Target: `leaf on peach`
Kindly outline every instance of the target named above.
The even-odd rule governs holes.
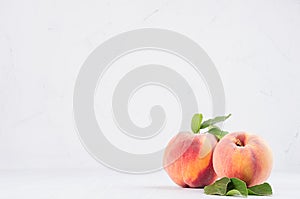
[[[217,123],[224,121],[230,117],[232,115],[230,114],[226,116],[218,116],[212,119],[207,120],[202,123],[200,127],[202,129],[206,128]]]
[[[223,138],[224,136],[228,134],[228,132],[224,131],[223,132],[220,128],[216,127],[212,127],[214,128],[209,129],[208,133],[212,134],[219,140]]]
[[[201,126],[202,118],[203,120],[203,115],[201,114],[194,114],[194,117],[193,115],[191,126],[192,130],[195,134],[199,132]]]
[[[228,185],[227,190],[228,190],[227,194],[232,190],[237,190],[240,194],[241,195],[245,197],[248,195],[247,187],[245,182],[237,178],[230,178],[231,181]],[[229,193],[232,194],[233,192]],[[238,192],[234,191],[235,192],[237,193]]]
[[[226,195],[227,189],[227,185],[232,181],[229,178],[225,177],[218,180],[214,183],[208,186],[205,186],[204,188],[204,192],[205,194],[214,195],[224,195],[222,196]]]
[[[270,185],[271,184],[265,183],[262,184],[253,186],[248,188],[248,194],[250,195],[254,195],[265,196],[272,195],[272,189]]]

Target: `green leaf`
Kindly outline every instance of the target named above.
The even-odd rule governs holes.
[[[234,189],[231,190],[226,193],[226,196],[242,196],[242,195],[238,190]]]
[[[254,195],[265,196],[272,195],[272,189],[270,185],[271,184],[265,183],[262,184],[253,186],[248,188],[248,194],[250,195]]]
[[[200,129],[203,129],[215,124],[226,120],[227,119],[232,115],[230,114],[226,116],[219,116],[212,119],[207,120],[202,123],[200,127]]]
[[[202,120],[203,119],[203,115],[201,114],[194,114],[193,119],[192,117],[191,128],[194,133],[198,133],[200,129]]]
[[[208,132],[208,133],[212,134],[216,136],[218,140],[222,139],[224,136],[228,134],[228,132],[224,131],[223,132],[220,128],[216,127],[212,127],[214,128],[210,128]]]
[[[271,184],[265,183],[261,184],[250,187],[247,189],[246,183],[243,181],[237,178],[233,178],[223,177],[212,184],[204,187],[204,193],[207,194],[211,195],[234,196],[241,196],[246,197],[249,195],[267,196],[272,195],[272,189],[270,185]]]
[[[231,182],[228,185],[227,190],[228,192],[232,190],[237,190],[242,196],[247,197],[248,193],[247,186],[245,182],[237,178],[230,178]]]
[[[210,185],[204,187],[204,192],[205,194],[214,195],[226,195],[227,189],[227,185],[232,181],[229,178],[225,177],[222,178],[218,180],[214,183]]]

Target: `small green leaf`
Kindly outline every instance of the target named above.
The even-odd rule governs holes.
[[[219,116],[212,119],[207,120],[202,123],[200,127],[200,129],[203,129],[215,124],[226,120],[227,119],[232,115],[230,114],[226,116]]]
[[[215,135],[218,140],[222,139],[224,136],[228,134],[228,132],[224,131],[223,132],[220,128],[216,127],[212,127],[214,128],[210,128],[208,132],[209,133]]]
[[[222,178],[218,180],[214,183],[210,185],[204,187],[204,192],[205,194],[214,195],[226,195],[227,189],[227,185],[232,181],[229,178],[225,177]]]
[[[202,118],[203,120],[203,115],[201,114],[194,114],[193,118],[192,119],[191,126],[192,130],[195,134],[199,132],[201,126]]]
[[[242,196],[242,195],[238,190],[234,189],[231,190],[226,193],[226,196]]]
[[[237,178],[230,178],[231,182],[228,184],[227,191],[229,192],[231,190],[235,190],[239,191],[242,196],[247,197],[248,193],[247,186],[245,182]]]
[[[265,183],[262,184],[253,186],[248,188],[248,194],[250,195],[254,195],[265,196],[272,195],[272,189],[270,185],[271,184]]]

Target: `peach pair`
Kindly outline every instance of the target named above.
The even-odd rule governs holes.
[[[251,186],[262,183],[269,177],[272,167],[272,154],[271,150],[264,140],[256,135],[243,132],[230,133],[225,136],[218,142],[215,136],[209,133],[199,134],[193,134],[189,132],[182,132],[177,135],[171,140],[166,148],[163,160],[164,168],[172,180],[181,187],[203,187],[212,183],[218,178],[225,177],[235,177],[241,179],[246,182],[247,186]]]

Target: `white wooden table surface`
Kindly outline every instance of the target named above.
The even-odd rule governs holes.
[[[74,199],[79,198],[142,198],[164,198],[181,199],[186,198],[190,199],[211,198],[224,198],[226,197],[204,195],[203,189],[184,189],[177,186],[170,180],[164,171],[143,175],[133,175],[120,173],[107,169],[93,169],[89,170],[77,169],[67,169],[55,170],[4,170],[0,171],[0,199],[7,199],[33,198],[43,199],[70,198]],[[248,196],[251,198],[299,198],[300,190],[300,173],[296,174],[288,173],[273,173],[268,182],[272,185],[274,194],[270,197]]]

